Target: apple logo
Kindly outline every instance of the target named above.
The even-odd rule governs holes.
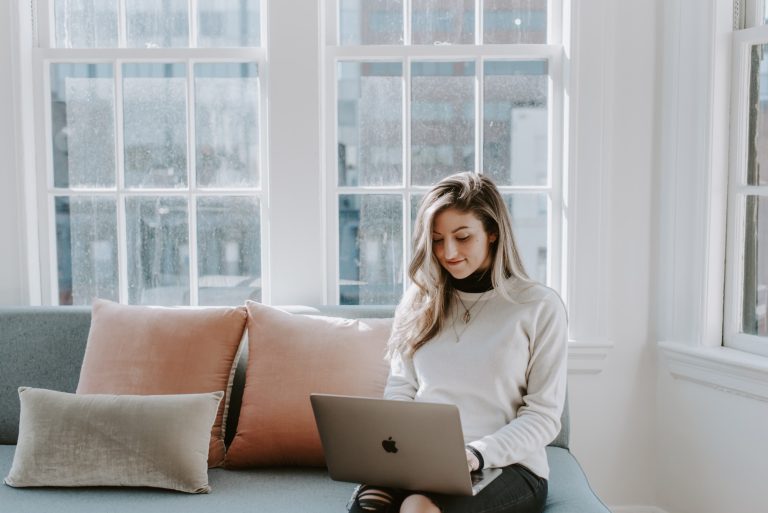
[[[382,441],[382,446],[386,452],[391,453],[396,453],[398,452],[398,448],[396,446],[396,441],[392,440],[392,437],[390,437],[386,440]]]

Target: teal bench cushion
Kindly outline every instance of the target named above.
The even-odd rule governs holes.
[[[354,484],[332,481],[324,469],[296,468],[280,468],[237,471],[215,469],[209,470],[209,480],[212,490],[210,494],[193,496],[164,490],[144,488],[38,488],[16,489],[4,485],[0,486],[0,502],[3,511],[18,513],[38,513],[44,511],[67,513],[207,513],[214,511],[257,511],[261,513],[291,513],[295,512],[338,513],[345,511],[345,506],[354,488]],[[578,463],[568,450],[555,447],[547,447],[551,470],[548,499],[545,513],[611,513],[593,493]],[[4,477],[11,466],[15,445],[0,445],[0,471]]]

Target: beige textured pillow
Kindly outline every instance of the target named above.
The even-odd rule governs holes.
[[[96,299],[93,304],[91,325],[77,391],[78,394],[156,395],[165,394],[182,394],[226,391],[212,428],[208,463],[211,468],[223,464],[225,448],[223,431],[238,351],[245,327],[247,314],[244,306],[233,308],[170,308],[122,305],[109,301]]]
[[[225,466],[231,468],[272,465],[324,465],[324,458],[308,395],[313,392],[375,397],[382,397],[389,366],[384,358],[385,348],[391,329],[391,319],[369,319],[351,320],[328,317],[294,315],[253,302],[247,302],[249,353],[245,387],[236,435],[227,452]]]
[[[4,482],[13,487],[141,486],[165,488],[192,493],[209,493],[207,462],[210,433],[223,392],[199,394],[152,396],[79,395],[34,388],[20,387],[19,392],[21,407],[18,443],[10,472]]]

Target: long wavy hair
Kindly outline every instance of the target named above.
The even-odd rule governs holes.
[[[487,177],[470,172],[462,172],[445,178],[436,184],[423,198],[415,222],[413,241],[413,255],[408,271],[411,283],[396,309],[393,331],[388,343],[387,356],[391,358],[395,353],[412,354],[436,335],[444,325],[455,294],[447,272],[434,255],[432,244],[432,230],[435,217],[441,212],[450,208],[466,213],[473,213],[482,223],[487,235],[496,234],[498,238],[490,245],[491,259],[490,271],[493,286],[506,300],[513,301],[503,282],[511,277],[530,281],[522,263],[513,234],[509,212],[495,184]]]

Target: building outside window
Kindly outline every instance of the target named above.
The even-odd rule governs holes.
[[[135,304],[194,305],[235,304],[261,297],[261,225],[266,177],[263,137],[265,95],[259,78],[266,68],[258,0],[236,0],[82,2],[78,0],[37,1],[39,51],[35,52],[35,71],[43,78],[36,102],[38,124],[47,128],[38,132],[40,190],[49,243],[42,246],[51,265],[50,293],[53,304],[90,304],[94,296]]]
[[[339,224],[328,231],[339,238],[331,249],[328,299],[343,304],[392,304],[398,301],[405,287],[413,221],[422,195],[438,180],[455,172],[472,171],[489,175],[501,189],[509,209],[524,262],[532,278],[558,287],[562,222],[562,98],[560,24],[557,2],[505,0],[452,0],[448,1],[406,0],[339,0],[327,9],[325,54],[326,98],[326,142],[329,218]]]
[[[95,296],[133,304],[197,305],[237,304],[247,299],[263,300],[269,281],[269,176],[269,116],[279,118],[286,112],[268,112],[267,2],[202,0],[87,2],[76,0],[38,0],[34,72],[41,80],[34,93],[41,240],[40,259],[48,268],[43,279],[44,301],[56,304],[89,304]],[[563,167],[564,103],[561,3],[555,0],[341,0],[325,2],[321,64],[325,190],[327,257],[325,302],[347,304],[396,304],[405,288],[413,221],[421,196],[440,178],[459,171],[486,173],[496,181],[508,205],[524,262],[532,277],[559,289],[562,279],[564,214]]]

